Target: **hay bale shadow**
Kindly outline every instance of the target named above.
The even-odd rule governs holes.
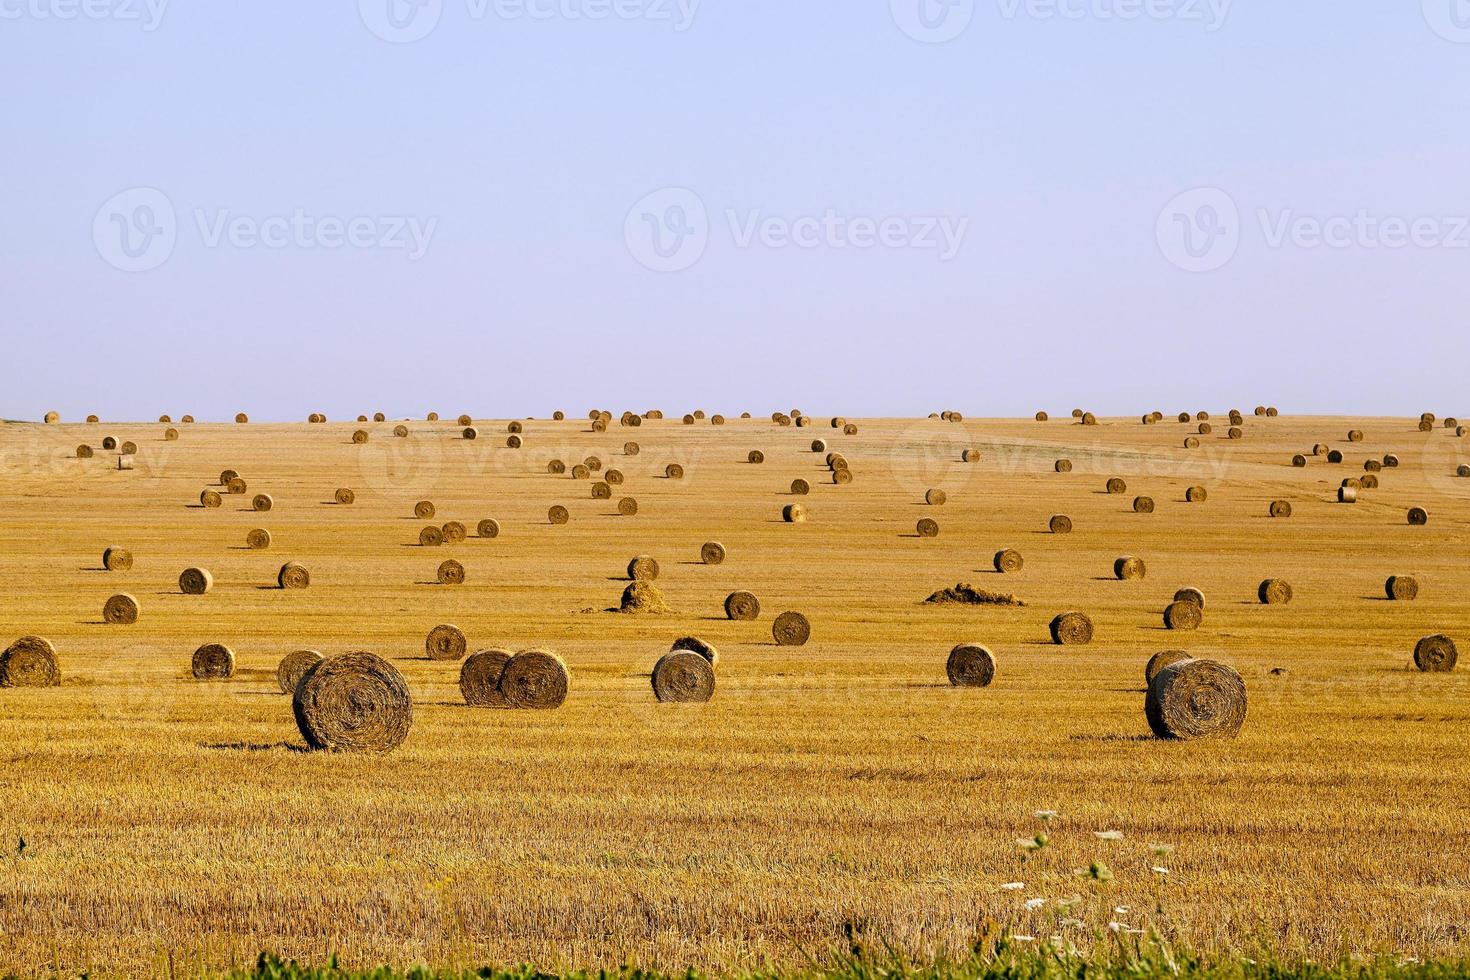
[[[222,743],[201,743],[200,748],[215,751],[257,752],[281,750],[294,753],[303,754],[311,753],[311,749],[303,745],[283,741],[272,743],[234,742]]]

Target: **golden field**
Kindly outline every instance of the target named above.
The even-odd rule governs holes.
[[[1445,955],[1470,948],[1470,663],[1447,675],[1414,671],[1410,654],[1421,635],[1450,633],[1466,654],[1470,561],[1470,440],[1410,418],[1256,418],[1247,405],[1243,439],[1227,440],[1221,411],[1198,449],[1183,448],[1195,422],[1028,420],[855,419],[859,432],[776,426],[768,417],[684,426],[677,417],[596,433],[582,420],[525,422],[524,449],[505,448],[505,420],[480,420],[472,443],[453,421],[413,422],[400,440],[389,423],[191,424],[165,442],[162,424],[0,425],[0,648],[24,633],[49,637],[59,652],[61,687],[0,691],[0,972],[178,973],[251,962],[259,950],[351,963],[727,966],[803,963],[855,929],[913,952],[963,948],[982,934],[1069,935],[1148,927],[1196,948]],[[403,747],[385,756],[306,752],[274,667],[294,649],[378,652],[402,670],[414,695],[414,728]],[[1167,648],[1234,664],[1249,688],[1249,716],[1237,741],[1176,743],[1151,738],[1142,710],[1144,661]],[[552,648],[571,665],[571,697],[555,712],[476,709],[461,702],[457,664],[426,660],[423,637],[439,622],[463,627],[472,647]],[[708,705],[658,705],[647,681],[650,665],[685,633],[719,646],[718,692]],[[631,556],[655,555],[672,614],[614,614]],[[998,677],[988,689],[951,689],[943,667],[950,647],[973,639],[996,653]],[[546,473],[546,461],[593,455],[628,474],[612,501],[590,499],[589,481]],[[412,505],[425,497],[472,534],[461,544],[421,548]],[[1020,596],[1025,608],[927,605],[929,593],[961,581]],[[1182,585],[1206,592],[1204,625],[1194,634],[1165,631],[1161,611]],[[194,681],[189,658],[206,641],[231,645],[240,669],[229,681]],[[1335,503],[1336,486],[1388,451],[1402,458],[1356,506]],[[1098,635],[1088,647],[1050,646],[1047,622],[1072,608],[1092,615]],[[771,618],[790,608],[811,618],[812,641],[800,649],[773,644]],[[216,511],[197,504],[227,466],[250,484]],[[101,606],[116,591],[139,598],[137,625],[104,625]],[[728,622],[721,603],[736,588],[760,596],[760,621]],[[813,438],[848,457],[855,482],[834,486]],[[310,567],[309,590],[276,589],[275,572],[289,559]],[[1415,574],[1422,590],[1412,603],[1383,598],[1388,575]],[[1262,606],[1255,589],[1268,576],[1293,584],[1291,605]],[[182,596],[177,577],[189,565],[214,573],[208,595]],[[1115,581],[1112,560],[1128,553],[1148,562],[1143,581]],[[119,472],[105,435],[139,444],[135,470]],[[433,585],[438,562],[453,556],[467,567],[464,586]],[[1289,462],[1321,441],[1345,452],[1343,464]],[[992,572],[992,554],[1009,546],[1026,558],[1019,574]],[[100,570],[108,545],[134,552],[131,572]],[[706,540],[727,546],[724,565],[698,563]],[[783,524],[781,506],[801,500],[809,522]],[[1095,860],[1113,871],[1109,883],[1077,876]],[[272,531],[268,551],[244,547],[254,527]],[[1041,830],[1050,844],[1030,855],[1016,842]],[[1046,531],[1055,513],[1074,519],[1070,536]],[[493,541],[473,536],[487,516],[502,524]],[[270,514],[249,511],[255,492],[274,496]],[[1266,516],[1274,498],[1292,502],[1290,519]],[[938,538],[913,533],[921,517],[939,520]],[[620,495],[638,498],[638,516],[617,516]],[[1133,513],[1134,495],[1154,496],[1156,513]],[[545,519],[557,502],[572,511],[565,527]],[[1429,510],[1426,527],[1406,522],[1411,505]],[[922,503],[928,487],[947,491],[943,507]],[[1102,492],[1111,476],[1127,479],[1126,495]],[[354,488],[356,504],[332,503],[337,487]],[[808,498],[788,494],[796,477],[812,482]],[[1206,503],[1183,501],[1194,484],[1209,489]]]

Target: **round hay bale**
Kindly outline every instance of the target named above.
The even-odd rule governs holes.
[[[687,650],[676,650],[662,656],[656,663],[651,673],[651,684],[657,700],[664,703],[705,703],[712,698],[715,687],[715,674],[710,662],[698,653]]]
[[[235,655],[229,647],[216,643],[209,643],[199,647],[194,653],[192,659],[192,674],[195,679],[204,680],[226,679],[234,675],[235,669]]]
[[[1189,487],[1186,491],[1185,498],[1187,502],[1206,502],[1208,497],[1208,492],[1205,487],[1196,485]]]
[[[464,657],[467,649],[467,642],[464,634],[458,627],[451,624],[442,624],[433,628],[426,636],[425,645],[426,655],[432,660],[459,660]]]
[[[119,447],[119,452],[123,455],[128,456],[135,455],[138,451],[136,443],[129,441],[124,441]]]
[[[793,495],[808,495],[810,492],[810,485],[807,480],[798,478],[792,481],[789,492]]]
[[[252,501],[252,509],[257,512],[269,512],[273,507],[273,498],[268,494],[263,493],[255,495]]]
[[[665,469],[665,476],[669,479],[682,479],[684,475],[684,469],[680,464],[674,463],[669,463]]]
[[[638,456],[641,450],[638,443],[630,441],[625,443],[623,449],[624,455],[629,456]]]
[[[1190,422],[1192,417],[1189,412],[1180,412],[1177,417],[1177,421],[1180,423],[1186,423]]]
[[[962,461],[966,463],[974,463],[980,461],[981,456],[979,450],[975,449],[967,449],[962,452],[961,457]]]
[[[76,448],[76,458],[81,459],[88,459],[93,458],[94,453],[90,445],[82,444]]]
[[[1195,417],[1197,421],[1204,421],[1210,419],[1211,417],[1210,413],[1206,411],[1198,411]]]
[[[1056,460],[1054,464],[1054,470],[1058,473],[1072,473],[1073,465],[1070,459],[1061,458]]]
[[[727,556],[726,548],[720,543],[715,541],[708,541],[701,546],[700,553],[701,561],[707,565],[718,565],[723,563]]]
[[[924,538],[933,538],[938,536],[940,529],[937,521],[930,518],[921,518],[916,525],[916,530],[919,537]]]
[[[1348,441],[1352,443],[1357,443],[1363,441],[1364,435],[1362,431],[1357,429],[1348,430],[1347,437]]]
[[[107,624],[118,625],[131,625],[137,622],[140,611],[138,601],[130,594],[117,594],[110,597],[105,603],[103,609],[103,619]]]
[[[1327,461],[1331,464],[1341,464],[1344,460],[1344,456],[1342,452],[1334,449],[1329,451],[1327,454]]]
[[[1068,612],[1056,616],[1049,625],[1050,634],[1054,645],[1087,645],[1092,641],[1094,633],[1092,621],[1085,614],[1078,612]]]
[[[386,421],[386,417],[384,413],[378,412],[374,413],[373,420],[374,422],[381,423]]]
[[[117,441],[114,437],[108,436],[103,438],[101,444],[104,451],[115,451],[117,447]]]
[[[421,529],[419,536],[419,540],[420,546],[427,547],[437,547],[444,544],[444,533],[441,527],[433,525],[428,525]]]
[[[1211,423],[1207,422],[1200,422],[1197,427],[1197,431],[1199,435],[1208,435],[1212,434],[1213,430]]]
[[[440,420],[440,416],[438,412],[431,411],[426,414],[426,421],[431,422],[436,422]]]
[[[1444,429],[1456,429],[1459,423],[1457,419],[1453,417],[1448,417],[1443,420]]]
[[[719,655],[717,649],[712,645],[697,637],[685,636],[675,640],[671,646],[671,651],[686,651],[695,653],[705,659],[711,667],[718,667]]]
[[[355,501],[355,491],[349,488],[340,488],[335,491],[334,498],[337,504],[342,505],[352,505]]]
[[[1269,516],[1273,518],[1289,518],[1292,514],[1292,506],[1290,502],[1282,499],[1272,500],[1269,505],[1268,512]]]
[[[1237,410],[1232,409],[1229,413],[1229,420],[1233,426],[1239,426],[1243,425],[1244,418],[1242,414]]]
[[[514,449],[521,449],[523,445],[522,437],[518,435],[511,435],[507,437],[506,444],[507,448]]]
[[[463,427],[461,434],[463,439],[469,441],[473,441],[478,439],[478,428],[471,426]]]
[[[117,547],[109,547],[104,550],[102,557],[103,567],[108,571],[126,571],[132,569],[134,562],[134,558],[131,552],[125,549]]]
[[[850,470],[844,466],[833,469],[833,483],[836,485],[847,485],[853,482],[853,476]]]
[[[403,424],[397,424],[393,430],[393,436],[400,438],[406,438],[409,434],[409,430],[407,426]]]
[[[1074,408],[1071,413],[1071,416],[1075,419],[1079,420],[1083,417],[1084,413],[1082,409],[1078,408]]]
[[[725,611],[728,619],[736,621],[748,621],[757,619],[760,614],[760,604],[758,598],[753,594],[746,591],[736,591],[728,595],[724,604]]]
[[[1429,516],[1426,510],[1420,507],[1410,507],[1407,513],[1407,523],[1414,526],[1425,526],[1428,522]]]
[[[1267,414],[1267,410],[1265,406],[1257,406],[1254,410],[1254,415],[1260,417],[1265,417]]]
[[[91,414],[86,417],[86,423],[95,424],[100,421],[99,415]],[[193,420],[186,417],[185,421],[191,421]]]
[[[1383,467],[1381,461],[1376,459],[1369,459],[1364,461],[1364,471],[1368,473],[1378,473],[1382,471]]]
[[[206,489],[201,492],[200,497],[200,502],[203,507],[211,509],[222,507],[222,497],[217,491],[210,489]]]
[[[1274,418],[1279,416],[1279,412],[1276,407],[1268,406],[1266,412],[1267,417]]]
[[[178,580],[180,591],[186,595],[203,595],[210,591],[213,585],[213,579],[211,573],[205,569],[196,567],[188,567],[181,572]]]
[[[694,414],[685,414],[682,418],[682,423],[685,425],[694,425],[696,420]]]
[[[176,441],[179,437],[179,431],[175,428],[172,427],[165,429],[163,436],[166,441]]]
[[[1205,606],[1205,597],[1202,591],[1196,588],[1190,587],[1185,587],[1176,591],[1173,600],[1176,602],[1186,601],[1195,603],[1203,610]]]
[[[1363,485],[1361,480],[1357,478],[1347,478],[1342,481],[1341,486],[1346,487],[1350,487],[1356,489],[1361,489]]]
[[[524,429],[523,423],[518,420],[510,420],[507,425],[506,431],[511,434],[519,434],[523,433]]]
[[[612,495],[612,490],[610,485],[604,481],[597,481],[591,485],[591,497],[594,499],[610,499]]]
[[[438,567],[436,574],[436,579],[439,585],[462,585],[465,580],[465,569],[462,563],[453,559],[445,559]]]
[[[461,427],[469,427],[473,425],[473,418],[468,414],[460,414],[456,420],[456,424]],[[380,416],[376,421],[384,421]]]
[[[782,646],[803,646],[809,641],[811,630],[808,618],[798,612],[788,611],[778,615],[773,622],[772,633],[776,643]]]
[[[1385,454],[1382,460],[1384,467],[1389,468],[1397,468],[1400,464],[1399,458],[1396,454],[1388,453],[1390,454]]]
[[[568,523],[570,518],[570,512],[565,506],[559,505],[553,505],[548,510],[548,519],[551,524],[556,525],[564,525]]]
[[[995,675],[995,658],[987,648],[977,643],[961,643],[952,649],[947,660],[946,671],[950,685],[957,687],[986,687],[992,683]]]
[[[926,504],[933,506],[940,506],[946,503],[947,499],[946,493],[942,489],[932,488],[926,491],[924,499]]]
[[[639,506],[635,497],[623,497],[618,500],[617,505],[618,513],[622,516],[628,517],[635,516],[638,512]]]
[[[1189,654],[1183,651],[1162,651],[1151,656],[1145,667],[1145,677],[1146,685],[1151,684],[1153,680],[1162,669],[1172,664],[1185,660],[1191,659]]]
[[[1280,605],[1289,604],[1293,598],[1293,589],[1285,580],[1275,579],[1267,579],[1261,583],[1258,589],[1258,598],[1262,604],[1273,605]]]
[[[1038,411],[1035,415],[1035,421],[1040,422],[1045,422],[1049,421],[1049,416],[1047,412],[1043,411]]]
[[[1152,413],[1141,416],[1141,421],[1143,425],[1153,425],[1157,423],[1157,420]]]
[[[545,651],[527,650],[515,654],[503,668],[500,680],[500,693],[511,707],[526,709],[556,709],[566,701],[570,680],[567,665],[559,656]]]
[[[1024,566],[1024,559],[1020,552],[1011,548],[1005,548],[996,552],[993,557],[993,566],[998,573],[1009,574],[1021,571]]]
[[[1470,464],[1462,464],[1457,467],[1457,477],[1462,478],[1470,478]]]
[[[1146,577],[1146,566],[1142,559],[1132,556],[1124,556],[1116,559],[1113,568],[1115,577],[1119,580],[1137,580]]]
[[[1295,454],[1292,458],[1292,464],[1294,467],[1301,468],[1307,466],[1307,460],[1305,456],[1301,454]]]
[[[599,418],[591,422],[590,428],[593,432],[600,433],[606,432],[608,423],[605,419],[599,417]]]
[[[356,420],[360,423],[365,423],[369,421],[368,416],[364,415],[359,415]]]
[[[764,453],[759,450],[750,450],[747,455],[747,461],[751,464],[762,464],[765,459]]]
[[[572,465],[571,474],[573,479],[586,479],[590,477],[591,471],[585,464],[580,463]]]
[[[561,459],[552,459],[547,464],[547,469],[548,473],[560,475],[566,473],[566,465]]]
[[[357,444],[364,444],[368,442],[369,438],[369,434],[366,430],[358,429],[353,432],[352,437],[352,443]]]
[[[622,471],[614,468],[609,468],[604,474],[604,479],[609,485],[616,486],[622,485],[625,481],[625,476]]]
[[[1315,456],[1326,456],[1330,451],[1330,447],[1325,444],[1319,444],[1321,443],[1313,445],[1312,454]]]
[[[1420,639],[1414,648],[1414,662],[1418,670],[1425,672],[1448,672],[1454,670],[1457,663],[1457,647],[1449,635],[1437,634]]]
[[[806,521],[807,517],[806,510],[804,506],[798,503],[784,505],[782,512],[783,521],[790,523],[801,523]]]
[[[1083,426],[1097,426],[1097,420],[1094,414],[1086,411],[1082,416],[1080,421]]]
[[[818,439],[811,442],[810,447],[811,452],[816,453],[824,453],[828,451],[827,443],[823,440]]]
[[[1183,444],[1185,449],[1195,449],[1199,447],[1200,442],[1197,436],[1190,436],[1185,439]]]
[[[1243,438],[1243,430],[1237,426],[1232,426],[1227,431],[1227,437],[1232,440],[1238,440]]]
[[[1417,427],[1419,431],[1428,433],[1433,431],[1433,422],[1429,420],[1421,420]]]
[[[248,487],[246,482],[243,478],[235,477],[229,481],[226,487],[226,491],[232,495],[242,495],[247,492]]]
[[[660,566],[656,559],[648,555],[640,555],[630,559],[626,570],[628,578],[633,581],[655,581],[660,575]]]
[[[830,421],[830,427],[834,429],[841,429],[846,423],[846,419],[842,417],[833,417]]]
[[[423,520],[427,520],[433,518],[436,513],[436,508],[433,502],[428,500],[421,500],[414,505],[413,513],[416,518]]]
[[[1192,601],[1176,601],[1171,603],[1166,607],[1163,617],[1164,624],[1169,630],[1195,631],[1201,624],[1203,611],[1201,607]]]
[[[1048,527],[1053,534],[1068,534],[1072,532],[1073,528],[1073,523],[1069,516],[1063,515],[1053,515],[1050,519]]]
[[[1356,503],[1358,498],[1358,492],[1357,488],[1347,486],[1343,486],[1338,489],[1338,501],[1341,503]]]
[[[553,412],[552,417],[554,421],[564,421],[566,417],[564,411],[558,410]]]
[[[1148,496],[1138,496],[1133,500],[1132,508],[1135,513],[1144,514],[1150,514],[1154,512],[1155,508],[1155,503],[1152,497]]]
[[[1247,709],[1247,697],[1244,682],[1233,668],[1212,660],[1184,659],[1163,667],[1150,682],[1145,701],[1145,713],[1151,729],[1159,738],[1188,740],[1236,737],[1245,720]]]
[[[248,415],[242,412],[235,415],[235,422],[238,424],[248,424],[249,420]]]
[[[1360,481],[1361,488],[1366,489],[1377,489],[1379,485],[1379,481],[1377,476],[1370,473],[1363,476]]]
[[[1108,480],[1105,486],[1107,493],[1116,495],[1125,493],[1127,489],[1126,481],[1119,477],[1113,477]]]
[[[320,652],[313,650],[299,650],[286,654],[279,663],[276,672],[278,685],[283,694],[292,694],[307,671],[324,659]]]
[[[17,639],[0,654],[0,688],[31,687],[52,687],[61,685],[61,675],[54,647],[50,641],[39,636],[27,635]]]
[[[500,526],[497,520],[493,519],[484,519],[477,523],[476,530],[478,537],[487,539],[498,537],[500,530]]]
[[[282,589],[304,589],[310,586],[310,572],[306,567],[296,562],[287,562],[279,570],[277,580],[278,586]]]
[[[857,425],[854,423],[847,423],[843,428],[843,434],[849,436],[857,435],[859,430]]]
[[[58,412],[50,411],[44,414],[43,421],[47,424],[56,424],[61,420]]]
[[[1412,601],[1417,597],[1419,589],[1418,582],[1414,577],[1405,575],[1393,575],[1387,578],[1385,585],[1387,599],[1399,601]]]
[[[509,651],[493,648],[478,651],[470,655],[462,664],[459,681],[460,690],[466,703],[473,706],[502,708],[510,706],[498,688],[504,668],[513,656]]]
[[[1432,423],[1437,420],[1434,412],[1426,412],[1421,414],[1420,421],[1427,421]]]
[[[299,729],[310,747],[321,750],[385,753],[398,747],[407,737],[412,724],[412,704],[406,681],[398,670],[382,658],[368,652],[356,652],[325,659],[309,668],[293,692],[293,710]]]

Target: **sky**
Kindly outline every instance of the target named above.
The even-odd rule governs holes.
[[[1469,414],[1470,301],[1470,0],[293,0],[0,0],[0,335],[4,338],[0,417],[146,419],[162,414],[300,420],[310,413],[508,417],[590,409],[916,416],[951,407],[975,418],[1088,408],[1102,415],[1275,405],[1288,413]]]

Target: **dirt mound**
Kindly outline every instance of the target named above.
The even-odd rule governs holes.
[[[928,603],[945,604],[995,605],[1018,607],[1026,606],[1024,602],[1014,594],[992,592],[988,590],[976,588],[967,583],[959,583],[955,586],[937,591],[924,600]]]

